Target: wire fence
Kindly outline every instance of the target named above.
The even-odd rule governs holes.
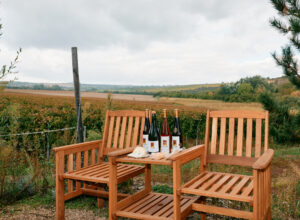
[[[22,137],[22,140],[24,140],[23,136],[27,136],[32,135],[32,136],[37,135],[42,135],[39,137],[43,136],[43,141],[39,141],[40,143],[40,147],[44,145],[46,157],[48,160],[50,156],[50,149],[52,148],[53,140],[51,140],[50,135],[52,133],[64,132],[67,131],[76,130],[76,127],[69,127],[67,128],[55,129],[51,130],[47,130],[30,132],[19,133],[9,134],[0,134],[0,138],[7,139],[13,138],[16,137]],[[87,131],[86,126],[84,126],[84,140],[85,142]],[[57,139],[57,137],[53,138],[56,139]],[[66,144],[70,144],[72,143],[68,143]]]

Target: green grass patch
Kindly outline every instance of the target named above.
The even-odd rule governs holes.
[[[165,184],[161,185],[158,185],[152,186],[152,190],[153,192],[162,193],[169,194],[173,194],[173,188]]]

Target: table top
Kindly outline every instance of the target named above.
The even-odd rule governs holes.
[[[168,159],[152,159],[148,157],[146,158],[136,158],[128,157],[126,154],[125,156],[119,157],[116,160],[116,162],[122,162],[135,163],[148,164],[165,165],[171,166],[172,165],[172,161]]]

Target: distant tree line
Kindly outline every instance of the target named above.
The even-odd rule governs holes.
[[[170,97],[188,98],[211,99],[220,100],[228,102],[253,102],[258,101],[260,93],[267,91],[272,92],[276,92],[276,87],[272,84],[268,83],[267,79],[260,76],[255,76],[253,77],[249,77],[243,78],[238,81],[234,83],[223,83],[218,87],[203,88],[202,90],[180,91],[163,91],[155,93],[154,96],[163,97],[161,96]]]

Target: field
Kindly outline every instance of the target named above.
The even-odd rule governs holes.
[[[146,103],[152,106],[152,103],[149,102],[154,102],[160,105],[174,105],[174,107],[184,107],[184,109],[198,111],[201,109],[202,111],[208,109],[220,110],[231,109],[239,109],[262,110],[262,107],[260,103],[227,103],[222,101],[214,100],[208,100],[180,98],[164,98],[166,97],[158,98],[154,98],[153,96],[149,95],[122,94],[111,94],[112,99],[117,101],[132,101],[138,105],[141,104],[143,107]],[[6,89],[4,94],[10,95],[15,94],[26,95],[24,94],[33,95],[41,95],[51,97],[55,96],[64,97],[74,97],[74,91],[59,91],[37,90],[32,90],[10,89]],[[81,97],[86,101],[90,101],[92,102],[99,98],[100,102],[107,100],[108,93],[86,92],[81,92]]]
[[[54,219],[55,202],[54,189],[55,185],[54,178],[55,171],[53,153],[50,151],[50,158],[46,161],[44,148],[49,142],[49,137],[40,136],[36,136],[17,139],[13,138],[0,141],[0,155],[3,160],[7,157],[7,161],[13,161],[11,170],[21,167],[18,172],[6,173],[6,183],[13,179],[19,181],[19,171],[24,177],[27,173],[34,177],[29,183],[28,188],[20,193],[23,187],[14,189],[7,185],[8,194],[2,193],[0,209],[0,219]],[[160,112],[162,108],[166,108],[171,116],[174,108],[179,108],[182,125],[185,135],[185,146],[189,147],[195,144],[196,138],[198,143],[203,143],[205,120],[205,113],[207,109],[243,109],[262,110],[260,103],[226,103],[219,101],[173,98],[162,98],[158,99],[145,95],[133,95],[113,94],[110,98],[104,93],[82,93],[83,119],[88,131],[88,140],[100,138],[102,134],[103,116],[106,109],[137,109],[142,110],[149,108]],[[55,129],[74,126],[76,122],[73,92],[25,90],[7,90],[0,95],[0,114],[1,121],[0,134],[17,133],[50,129]],[[273,219],[300,219],[300,145],[276,145],[271,141],[271,147],[276,150],[272,168],[272,207]],[[67,219],[107,219],[107,202],[104,208],[98,209],[96,205],[96,199],[91,197],[83,196],[67,202]],[[152,172],[154,173],[152,182],[153,190],[160,192],[172,192],[170,175],[171,169],[155,166]],[[50,140],[51,147],[72,143],[74,139],[74,134],[65,132],[52,136]],[[197,174],[199,168],[197,163],[191,163],[183,167],[183,182]],[[14,161],[16,153],[12,151],[9,155],[7,143],[30,151],[25,156],[21,154],[17,156],[23,158],[19,164]],[[235,167],[213,166],[209,169],[227,172],[233,171],[247,173],[251,171]],[[208,219],[228,219],[221,216],[208,215]],[[123,186],[125,190],[131,190],[132,181]],[[141,180],[137,178],[133,184],[139,186]],[[22,179],[17,187],[26,185]],[[224,204],[223,200],[211,202]],[[194,215],[190,219],[198,219],[198,215]],[[8,195],[15,199],[8,200]],[[241,204],[233,204],[239,208]],[[16,194],[20,196],[18,197],[10,196]],[[2,172],[0,177],[2,181],[3,174]],[[5,205],[2,201],[8,201]]]

